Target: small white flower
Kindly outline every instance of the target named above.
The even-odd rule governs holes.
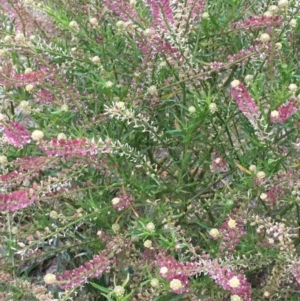
[[[240,81],[238,80],[233,80],[231,83],[231,87],[234,88],[236,88],[238,85],[239,87]]]
[[[214,103],[210,103],[209,106],[210,113],[213,114],[217,111],[217,105]]]
[[[59,216],[57,212],[53,210],[52,211],[51,210],[49,214],[50,218],[54,219],[58,219]]]
[[[33,71],[32,68],[26,68],[24,72],[26,74],[31,73]]]
[[[56,276],[53,274],[49,273],[45,275],[44,278],[44,282],[47,284],[52,284],[56,282]]]
[[[279,8],[287,8],[289,5],[289,1],[287,0],[279,0],[278,5]]]
[[[144,247],[147,248],[149,248],[149,250],[152,246],[152,241],[150,240],[146,240],[144,243]]]
[[[115,286],[113,292],[114,292],[116,296],[120,297],[124,295],[125,291],[125,289],[121,286]]]
[[[25,40],[25,38],[23,34],[21,33],[17,33],[15,36],[15,41],[18,42],[24,42]]]
[[[6,165],[8,162],[7,157],[4,155],[0,155],[0,165]]]
[[[77,22],[75,21],[71,21],[69,24],[69,26],[70,28],[75,30],[78,31],[79,30],[79,26]]]
[[[220,234],[218,229],[214,228],[209,231],[209,235],[213,237],[213,238],[217,238]]]
[[[230,299],[230,301],[243,301],[243,299],[237,295],[232,295]]]
[[[188,109],[188,110],[190,114],[194,114],[196,112],[196,108],[194,106],[190,106]]]
[[[105,83],[105,87],[108,88],[114,87],[112,86],[114,85],[113,82],[109,81],[108,81]]]
[[[261,42],[266,43],[270,41],[270,37],[269,34],[265,33],[263,33],[259,36],[261,37],[259,38]]]
[[[156,86],[153,85],[151,86],[147,89],[147,92],[151,95],[156,95],[157,94],[157,90]]]
[[[94,17],[89,19],[89,23],[94,26],[95,26],[99,23],[98,22],[97,18]]]
[[[267,194],[266,193],[262,193],[260,196],[260,198],[261,200],[265,200],[267,198]]]
[[[112,225],[112,229],[114,233],[118,233],[120,229],[120,228],[119,224],[115,223]]]
[[[177,291],[175,290],[179,290],[183,287],[182,282],[178,279],[173,279],[170,283],[170,287],[171,289]]]
[[[270,113],[271,117],[272,117],[276,119],[279,118],[279,112],[276,110],[274,110]]]
[[[297,20],[295,19],[291,19],[289,23],[290,26],[294,28],[294,26],[295,28],[297,24]]]
[[[159,285],[159,280],[155,278],[153,278],[150,283],[150,285],[154,288],[158,287]]]
[[[18,228],[16,227],[12,227],[11,229],[11,233],[14,235],[16,235],[18,232]]]
[[[230,218],[227,224],[228,224],[229,228],[233,229],[236,228],[237,223],[236,222],[236,221]]]
[[[254,76],[251,74],[249,74],[245,76],[245,80],[246,84],[250,84],[253,80]]]
[[[59,133],[57,136],[57,140],[59,141],[60,140],[66,140],[67,138],[67,136],[63,133]]]
[[[41,141],[43,139],[44,135],[44,134],[43,132],[39,130],[36,130],[32,132],[31,137],[34,141]]]
[[[160,270],[160,274],[164,275],[167,274],[168,270],[168,268],[166,267],[161,267]]]
[[[278,6],[274,5],[272,5],[268,8],[268,12],[269,10],[273,15],[277,13],[276,12],[279,10]]]
[[[99,64],[100,63],[100,59],[99,56],[96,56],[92,57],[91,61],[95,64]]]
[[[282,45],[279,41],[278,43],[275,43],[275,45],[276,49],[281,50],[282,49]]]
[[[155,231],[155,227],[154,223],[150,222],[146,224],[146,229],[150,232],[154,232]]]
[[[298,88],[296,84],[290,84],[288,88],[289,88],[290,92],[295,93],[296,92]]]
[[[240,286],[240,282],[237,276],[235,276],[231,278],[228,283],[230,287],[234,288],[238,288]]]
[[[257,168],[256,165],[251,165],[250,164],[249,169],[252,173],[256,173]]]
[[[259,173],[258,171],[256,175],[259,180],[260,178],[260,180],[265,178],[266,176],[266,175],[263,171],[259,171]]]
[[[112,205],[117,205],[120,201],[120,199],[116,197],[117,198],[113,198],[111,202],[112,202]]]
[[[25,86],[25,90],[28,92],[29,92],[33,89],[33,85],[31,84],[29,84]]]
[[[120,20],[116,23],[116,25],[119,30],[123,30],[125,28],[125,24],[124,21]]]
[[[153,33],[151,29],[147,28],[149,29],[144,30],[144,32],[143,32],[146,37],[151,38]]]
[[[203,19],[209,19],[210,17],[208,12],[203,12],[201,16]]]
[[[268,11],[267,11],[262,15],[268,17],[272,17],[273,16],[272,12]]]

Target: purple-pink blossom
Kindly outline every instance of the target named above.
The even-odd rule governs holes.
[[[247,280],[242,270],[238,273],[233,272],[229,267],[223,266],[225,267],[220,267],[218,261],[214,259],[214,261],[206,263],[206,267],[208,268],[208,274],[217,284],[221,286],[232,294],[238,295],[240,297],[245,301],[251,301],[252,292],[250,283]]]
[[[231,94],[233,98],[234,98],[240,110],[246,117],[251,123],[254,127],[255,126],[261,114],[259,108],[251,97],[247,90],[243,84],[237,80],[234,80],[231,84]]]
[[[220,236],[221,234],[222,240],[220,246],[220,250],[232,253],[233,252],[243,236],[246,234],[245,229],[244,230],[245,226],[244,220],[236,216],[230,215],[221,226],[219,230]]]
[[[20,148],[29,143],[30,143],[31,139],[31,133],[19,122],[15,122],[7,121],[4,126],[4,134],[8,143],[9,144],[16,147]]]
[[[95,278],[99,276],[104,272],[109,270],[112,264],[112,260],[106,255],[107,251],[105,250],[97,256],[92,259],[79,267],[75,269],[66,271],[60,275],[56,277],[59,283],[59,287],[62,289],[71,289],[77,286],[80,286],[88,281],[89,278]]]
[[[6,211],[14,212],[25,208],[31,205],[37,200],[37,196],[34,194],[34,190],[32,189],[25,189],[23,190],[18,190],[8,193],[1,193],[0,196],[0,211]]]
[[[289,118],[296,112],[298,111],[299,107],[299,105],[296,99],[291,99],[286,103],[281,105],[277,110],[278,113],[275,115],[276,114],[271,114],[270,117],[271,122],[274,123],[283,123]]]

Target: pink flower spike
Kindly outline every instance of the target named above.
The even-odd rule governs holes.
[[[282,124],[295,113],[299,109],[299,105],[296,99],[291,99],[286,103],[281,105],[277,110],[278,113],[276,114],[272,114],[273,112],[271,113],[270,118],[271,122],[274,123],[280,123]]]
[[[231,94],[233,98],[234,98],[240,110],[247,118],[254,127],[256,126],[257,120],[260,116],[260,111],[254,100],[253,100],[243,84],[239,81],[238,80],[234,80],[231,84]]]
[[[66,271],[60,275],[56,277],[59,282],[59,287],[62,289],[71,289],[77,286],[80,286],[88,281],[89,278],[95,278],[100,276],[101,274],[110,269],[113,260],[108,257],[105,250],[88,262],[81,266],[75,269]]]
[[[37,198],[33,193],[33,189],[27,189],[25,190],[19,190],[4,194],[0,194],[0,211],[6,211],[14,212],[25,208],[29,206],[35,202]]]
[[[17,122],[9,122],[11,121],[7,122],[6,123],[4,127],[4,133],[8,143],[9,144],[16,147],[20,148],[29,143],[30,143],[31,139],[31,134],[21,123]]]
[[[220,267],[218,262],[215,260],[207,265],[208,271],[209,276],[219,285],[232,294],[238,295],[240,297],[245,301],[251,301],[251,294],[252,296],[251,286],[243,272],[244,271],[240,271],[240,273],[235,273],[225,266],[224,267]]]

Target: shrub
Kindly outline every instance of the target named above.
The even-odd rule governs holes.
[[[281,1],[271,6],[270,1],[136,0],[73,0],[67,1],[1,0],[1,74],[1,111],[0,120],[2,153],[0,157],[1,181],[0,201],[2,234],[1,239],[1,300],[226,300],[297,300],[300,277],[299,246],[299,203],[300,199],[299,164],[299,61],[300,29],[298,0]]]

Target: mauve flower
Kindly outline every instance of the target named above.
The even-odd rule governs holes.
[[[15,122],[7,121],[4,126],[4,132],[6,139],[8,143],[9,144],[14,146],[20,148],[29,143],[30,143],[31,139],[31,134],[21,123],[17,122]]]
[[[299,109],[299,105],[296,99],[290,99],[287,103],[283,104],[276,110],[278,114],[275,115],[275,114],[271,112],[270,117],[271,122],[274,123],[283,123],[295,113]]]
[[[255,102],[251,97],[244,85],[239,81],[238,80],[234,80],[231,84],[231,94],[232,96],[235,100],[240,110],[247,118],[254,127],[256,127],[257,119],[259,119],[260,115],[259,107],[257,106]]]
[[[89,278],[95,278],[100,276],[104,272],[109,270],[112,264],[112,260],[106,255],[107,251],[105,250],[88,262],[81,266],[75,269],[66,271],[60,275],[56,277],[58,283],[61,289],[71,289],[77,286],[80,286],[88,281]]]
[[[0,211],[6,211],[14,212],[25,208],[29,206],[34,203],[37,199],[37,197],[32,189],[26,189],[24,190],[20,190],[14,191],[10,193],[1,193],[0,196]]]
[[[232,294],[236,295],[240,297],[245,301],[252,301],[251,297],[252,293],[250,284],[247,280],[243,272],[236,273],[232,271],[226,266],[220,268],[218,261],[214,260],[213,262],[206,262],[206,266],[208,269],[208,274],[217,284],[221,286]]]
[[[240,218],[239,217],[230,215],[226,220],[221,226],[219,230],[220,236],[222,239],[220,246],[220,250],[232,253],[235,249],[241,239],[245,234],[244,225],[245,227],[244,221]]]

